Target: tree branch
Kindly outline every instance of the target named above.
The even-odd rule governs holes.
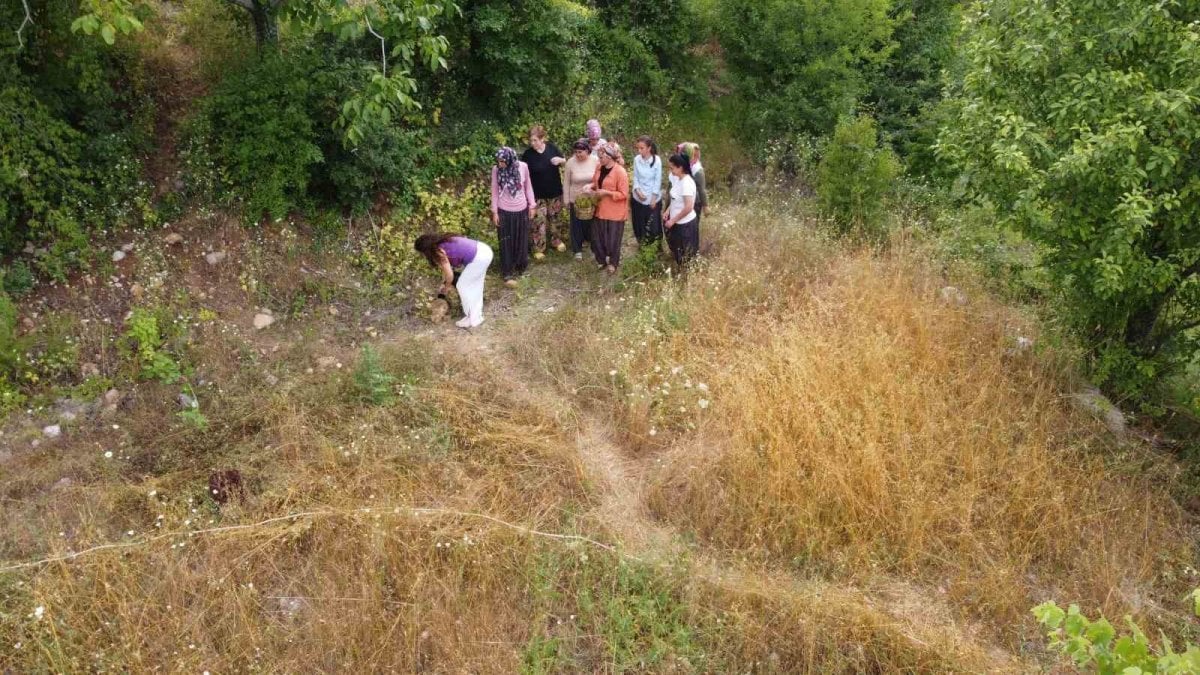
[[[387,74],[387,62],[386,41],[384,37],[376,32],[373,28],[368,15],[364,14],[364,17],[368,31],[381,41],[381,51],[382,73],[386,79]]]
[[[28,2],[28,0],[22,0],[24,15],[23,21],[16,31],[16,35],[19,43],[19,50],[23,50],[24,46],[23,37],[22,33],[26,26],[34,23],[32,19],[31,12]]]

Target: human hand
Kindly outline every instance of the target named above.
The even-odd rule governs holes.
[[[497,227],[499,227],[499,217],[498,212],[493,211],[492,214],[492,220],[493,224]]]

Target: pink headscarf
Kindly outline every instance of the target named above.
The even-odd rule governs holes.
[[[598,120],[594,119],[589,119],[586,124],[586,135],[589,140],[596,140],[601,138],[601,126]]]

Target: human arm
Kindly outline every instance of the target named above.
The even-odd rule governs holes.
[[[498,204],[498,168],[493,166],[491,174],[491,200],[490,205],[493,223],[498,226],[499,225]]]
[[[705,186],[705,171],[701,170],[694,175],[693,178],[696,184],[696,198],[695,203],[697,208],[703,211],[707,205],[707,196]]]
[[[532,183],[529,169],[527,164],[522,163],[520,167],[520,171],[522,179],[523,187],[529,213],[531,218],[535,216],[537,204],[535,196],[532,187]]]
[[[652,209],[656,207],[661,199],[662,183],[662,162],[659,158],[651,168],[652,178],[651,182],[652,190],[649,194],[650,201],[650,205]]]
[[[549,149],[552,154],[550,161],[553,166],[559,167],[565,164],[566,160],[557,146],[551,143],[549,145]]]
[[[443,282],[440,292],[447,293],[453,288],[454,278],[454,274],[453,269],[445,252],[438,248],[438,267],[442,274]]]
[[[574,201],[571,179],[571,168],[570,161],[569,159],[562,172],[563,202],[568,205],[572,204]]]

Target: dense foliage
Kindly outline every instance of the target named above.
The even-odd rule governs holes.
[[[12,32],[0,36],[0,139],[0,243],[0,254],[15,252],[31,242],[38,268],[59,279],[82,262],[91,232],[120,220],[142,217],[148,198],[140,184],[141,170],[136,156],[147,142],[153,112],[134,50],[126,48],[109,48],[100,41],[72,32],[69,27],[78,8],[67,0],[53,0],[35,5],[32,24],[25,26],[19,41]],[[11,3],[0,9],[0,23],[17,27],[23,19],[21,8]]]
[[[719,0],[719,37],[740,94],[751,102],[750,135],[775,139],[793,132],[829,133],[841,116],[851,114],[869,88],[869,73],[882,65],[892,47],[891,38],[895,20],[890,14],[890,0],[851,0],[834,3],[811,0],[770,0],[748,3],[737,0]]]
[[[945,127],[939,151],[960,170],[968,193],[994,204],[1000,217],[1041,245],[1043,263],[1066,296],[1060,304],[1091,349],[1094,375],[1119,394],[1140,397],[1166,370],[1183,363],[1195,352],[1200,321],[1200,113],[1200,2],[1163,0],[1133,6],[1116,0],[1052,4],[1037,0],[1000,0],[975,6],[968,17],[961,78],[953,84],[953,120]]]

